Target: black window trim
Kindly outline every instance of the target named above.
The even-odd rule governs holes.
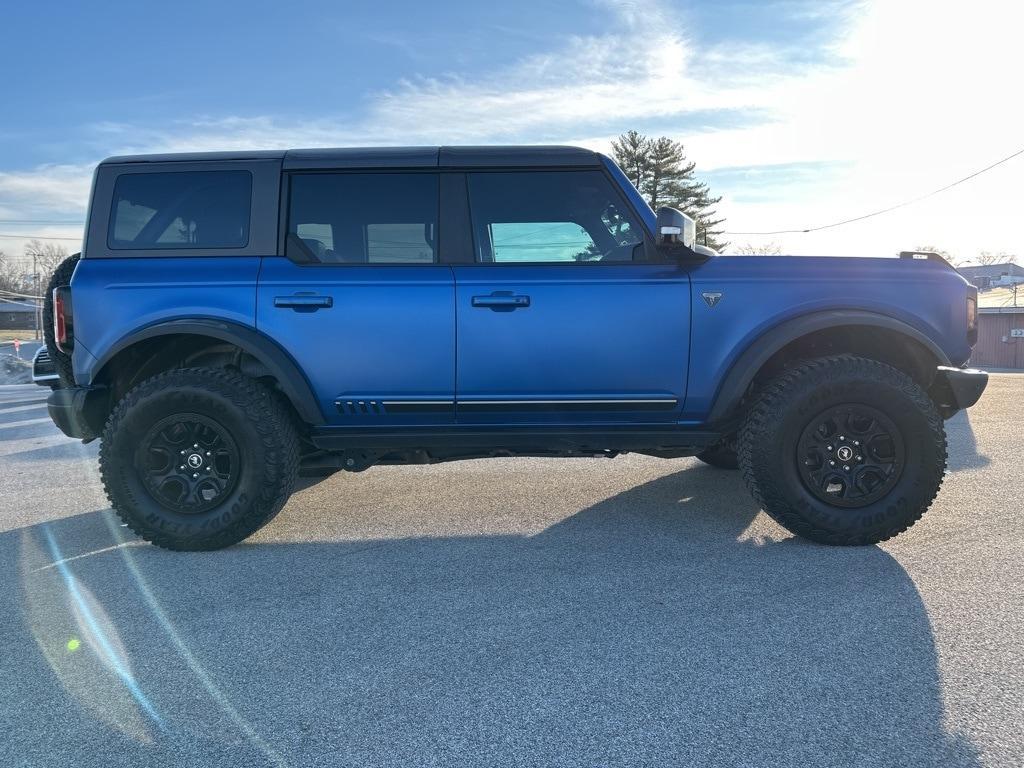
[[[278,224],[275,214],[279,207],[279,192],[281,161],[273,158],[254,158],[256,159],[185,161],[172,160],[148,163],[106,162],[99,164],[95,171],[82,257],[113,259],[144,258],[182,259],[187,258],[237,258],[271,256],[277,254]],[[113,193],[117,180],[124,174],[147,173],[212,171],[244,170],[249,172],[253,178],[250,207],[249,238],[246,247],[216,248],[163,248],[125,249],[108,247],[108,232],[113,204]]]
[[[620,188],[618,182],[603,164],[599,166],[589,165],[516,166],[501,167],[493,166],[427,166],[391,167],[383,168],[363,167],[284,168],[280,175],[277,256],[288,258],[286,244],[289,228],[291,178],[293,174],[435,173],[439,178],[438,246],[435,260],[432,264],[300,262],[290,259],[296,266],[317,268],[354,267],[405,267],[478,266],[498,268],[519,267],[554,267],[617,268],[641,265],[664,265],[679,264],[675,259],[662,257],[654,245],[654,234],[647,225],[646,220]],[[468,174],[481,172],[506,173],[527,173],[534,172],[561,172],[584,171],[601,173],[612,187],[614,195],[635,218],[643,235],[643,242],[636,246],[642,258],[616,262],[477,262],[468,189]]]
[[[445,173],[436,167],[357,168],[307,168],[283,169],[281,176],[278,246],[278,255],[283,256],[299,267],[324,268],[428,268],[449,266],[442,257],[443,232],[442,219],[443,212],[441,175]],[[290,205],[292,178],[298,175],[335,175],[400,174],[432,174],[438,177],[437,210],[437,231],[434,258],[431,263],[372,262],[323,262],[315,260],[299,261],[290,256],[287,243],[290,232]]]

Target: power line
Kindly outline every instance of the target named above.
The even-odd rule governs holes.
[[[770,235],[808,233],[837,227],[887,213],[900,208],[905,207],[943,192],[978,176],[1024,153],[1024,148],[1023,148],[992,164],[958,180],[920,196],[883,209],[855,217],[824,225],[800,229],[790,229],[773,231],[753,232],[725,232],[721,234],[734,235]]]
[[[5,295],[0,295],[0,302],[4,302],[21,305],[27,307],[31,307],[35,308],[41,306],[41,300],[27,300]]]
[[[1013,301],[1012,306],[1017,308],[1018,288],[1018,283],[1011,286],[1012,291],[1003,302],[1001,306],[1004,307],[1011,306],[1010,302]]]
[[[33,295],[17,293],[3,290],[5,291],[0,291],[0,299],[6,300],[16,298],[32,299],[33,300],[41,301],[43,297]]]
[[[73,220],[41,219],[0,219],[0,224],[24,224],[29,223],[33,224],[37,223],[44,224],[70,224],[83,225],[84,221],[79,219]]]
[[[74,237],[58,236],[34,234],[20,234],[0,233],[0,238],[29,239],[52,240],[59,240],[81,242],[82,237]]]

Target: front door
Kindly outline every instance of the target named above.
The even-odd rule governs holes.
[[[290,353],[309,380],[329,425],[360,426],[451,423],[454,419],[455,337],[454,285],[451,267],[438,263],[438,175],[434,172],[294,172],[289,178],[286,256],[264,258],[258,286],[257,327]]]
[[[645,261],[644,231],[615,186],[602,171],[481,172],[466,174],[475,263],[455,266],[457,330],[457,420],[461,423],[656,423],[676,420],[685,396],[689,339],[689,275],[678,265]]]

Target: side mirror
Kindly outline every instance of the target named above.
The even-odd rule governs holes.
[[[657,246],[672,248],[681,245],[691,249],[694,245],[696,240],[696,225],[693,219],[675,208],[663,207],[658,209],[656,216],[657,236]]]

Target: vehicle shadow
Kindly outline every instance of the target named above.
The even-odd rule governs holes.
[[[601,500],[535,534],[359,537],[340,523],[317,543],[250,543],[207,555],[164,552],[126,537],[108,509],[0,534],[0,568],[10,588],[0,592],[3,649],[0,670],[18,704],[4,708],[0,723],[16,758],[44,753],[51,764],[72,764],[86,744],[91,758],[102,764],[311,765],[620,765],[779,766],[978,765],[973,745],[945,729],[935,646],[925,606],[904,568],[880,548],[835,549],[789,539],[761,519],[735,474],[686,463],[687,467]],[[473,472],[452,473],[436,484],[431,468],[419,468],[387,507],[442,515],[450,498],[472,498]],[[289,505],[267,536],[323,526],[316,504]],[[511,483],[507,499],[483,495],[475,515],[497,517],[517,493]]]
[[[945,422],[947,440],[950,447],[948,463],[948,469],[953,472],[963,470],[983,468],[991,463],[989,457],[979,453],[976,439],[968,411],[961,411]]]

